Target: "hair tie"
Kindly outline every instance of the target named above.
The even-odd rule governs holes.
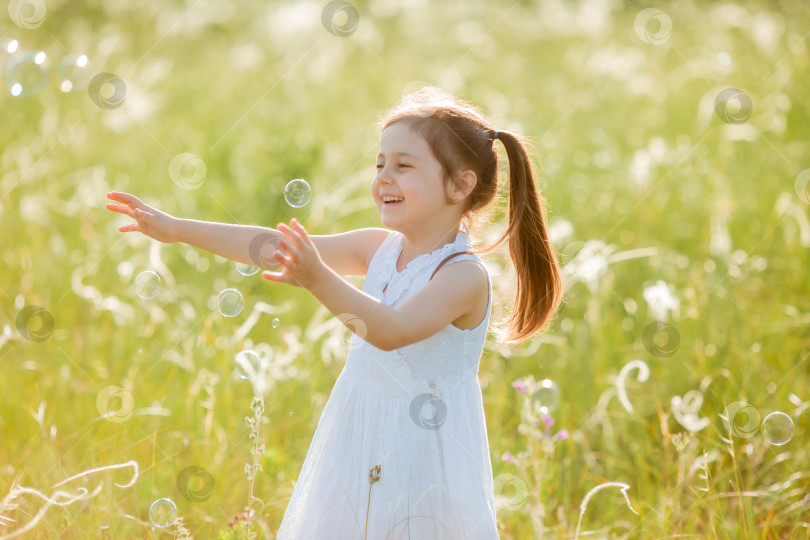
[[[499,135],[497,130],[491,130],[490,133],[490,139],[495,140],[493,139],[498,139]]]

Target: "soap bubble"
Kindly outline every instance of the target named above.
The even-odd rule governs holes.
[[[242,311],[243,305],[243,298],[241,294],[237,289],[229,288],[221,291],[218,296],[218,311],[224,316],[229,317],[233,317],[237,315]]]
[[[278,328],[280,324],[280,322],[278,318],[277,317],[272,319],[271,324],[273,328]]]
[[[311,189],[309,184],[303,179],[294,179],[286,185],[284,193],[285,199],[287,203],[296,208],[304,206],[310,202],[311,198]]]
[[[87,56],[83,55],[76,57],[71,55],[63,58],[59,63],[57,67],[57,83],[61,91],[65,93],[81,91],[88,85],[90,78],[90,73]]]
[[[253,266],[238,262],[236,264],[236,270],[242,275],[247,276],[251,276],[256,274],[260,269],[258,266]]]
[[[159,275],[152,271],[143,271],[135,278],[134,285],[135,291],[138,296],[144,299],[149,299],[153,298],[159,294],[161,286],[161,281]]]
[[[46,54],[41,51],[28,50],[14,54],[8,66],[6,77],[6,83],[10,92],[14,96],[29,96],[37,93],[43,89],[48,82],[50,71],[50,64]]]
[[[762,423],[761,427],[762,433],[767,442],[774,445],[781,445],[785,444],[791,440],[794,432],[794,426],[790,415],[777,411],[766,416]]]
[[[560,390],[558,385],[549,379],[545,379],[540,381],[538,389],[533,392],[532,396],[539,411],[545,414],[550,413],[558,407],[559,403]]]
[[[256,352],[252,350],[243,350],[236,354],[235,359],[235,363],[234,374],[241,379],[252,379],[261,371],[262,365],[262,360]]]
[[[150,507],[149,515],[151,523],[160,528],[165,528],[171,526],[175,521],[177,517],[177,508],[174,502],[167,498],[161,498],[154,501]]]

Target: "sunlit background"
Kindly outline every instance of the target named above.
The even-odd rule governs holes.
[[[104,209],[108,190],[126,191],[177,217],[274,227],[296,216],[313,235],[381,225],[369,190],[378,145],[378,120],[402,94],[431,83],[481,106],[497,126],[530,136],[554,244],[564,268],[565,302],[546,331],[518,347],[504,348],[489,338],[480,368],[501,538],[808,538],[810,377],[810,121],[810,5],[804,1],[720,3],[685,0],[660,4],[611,1],[368,1],[334,2],[10,0],[0,23],[0,538],[243,538],[246,505],[258,537],[274,538],[327,397],[345,361],[351,333],[305,290],[266,281],[229,261],[185,244],[165,244],[117,229],[132,220]],[[511,306],[515,277],[507,251],[486,256],[495,289],[493,321]],[[312,189],[307,203],[285,200],[285,185],[302,178]],[[496,240],[506,225],[499,207],[484,242]],[[255,395],[264,399],[264,413],[250,408]],[[266,446],[254,462],[254,441]]]

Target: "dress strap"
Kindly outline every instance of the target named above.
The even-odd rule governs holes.
[[[429,280],[433,278],[438,270],[450,259],[458,255],[466,254],[470,254],[470,252],[468,251],[465,251],[461,252],[457,252],[450,255],[440,262],[429,279]]]

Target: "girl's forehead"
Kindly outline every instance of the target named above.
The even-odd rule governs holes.
[[[406,124],[398,122],[388,126],[383,130],[380,141],[380,154],[397,153],[408,153],[417,156],[425,155],[429,150],[427,143],[423,138]]]

